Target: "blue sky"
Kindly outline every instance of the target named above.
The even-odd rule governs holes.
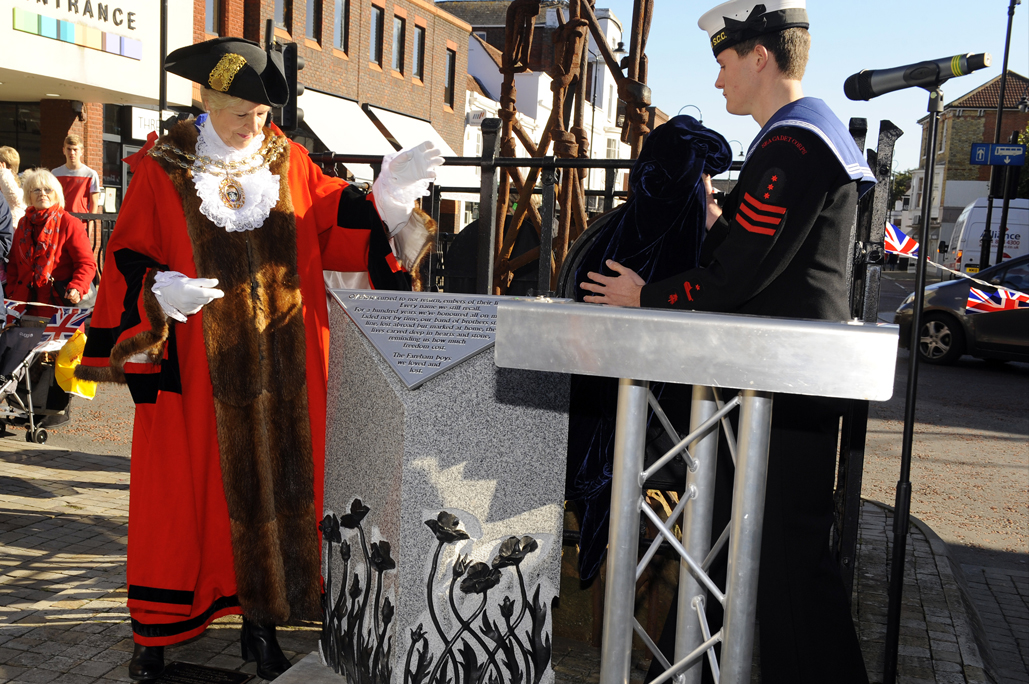
[[[870,146],[874,147],[880,120],[886,118],[906,132],[897,142],[894,169],[917,168],[920,136],[918,120],[926,114],[927,91],[913,88],[884,95],[869,102],[852,102],[843,95],[843,82],[850,75],[864,69],[888,68],[963,53],[991,52],[993,65],[967,76],[952,79],[943,86],[945,104],[1001,74],[1009,0],[863,0],[854,3],[837,0],[808,0],[808,11],[812,26],[812,53],[804,80],[805,95],[823,98],[846,124],[850,117],[868,118]],[[725,111],[723,96],[713,85],[718,71],[704,32],[697,28],[697,18],[718,2],[696,2],[685,0],[655,0],[655,13],[648,44],[650,67],[648,82],[653,91],[653,103],[672,116],[687,104],[701,108],[705,125],[747,146],[760,129],[751,118],[730,115]],[[1008,68],[1029,77],[1029,2],[1016,7]],[[598,0],[597,7],[609,7],[622,22],[627,35],[632,16],[633,0]],[[690,106],[681,113],[697,116],[696,108]],[[732,143],[736,155],[741,146]]]

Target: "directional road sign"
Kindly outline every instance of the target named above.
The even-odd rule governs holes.
[[[1019,144],[1003,143],[999,144],[973,143],[971,147],[971,164],[976,165],[1011,166],[1021,166],[1025,164],[1026,154],[1026,146]]]

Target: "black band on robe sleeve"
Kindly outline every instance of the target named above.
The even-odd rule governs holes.
[[[344,188],[341,194],[337,217],[337,223],[340,227],[348,229],[360,229],[384,232],[385,227],[368,193],[359,187],[352,184]]]
[[[137,325],[141,322],[138,303],[144,280],[149,269],[161,266],[153,258],[133,250],[125,248],[115,251],[112,255],[114,266],[121,274],[126,284],[126,291],[122,306],[122,315],[117,328],[107,328],[91,327],[84,350],[84,356],[90,358],[109,358],[121,332]]]

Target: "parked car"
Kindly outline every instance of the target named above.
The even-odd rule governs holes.
[[[930,364],[951,364],[964,354],[986,359],[1029,361],[1029,307],[1003,311],[966,314],[966,308],[970,288],[974,283],[966,277],[930,285],[926,287],[919,347],[920,358]],[[976,275],[977,279],[1011,290],[1029,293],[1029,254],[989,267]],[[900,347],[908,348],[913,315],[914,292],[896,310],[895,321],[900,327]]]

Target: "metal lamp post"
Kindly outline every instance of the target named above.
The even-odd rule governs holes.
[[[726,142],[728,142],[730,146],[730,150],[732,147],[732,143],[736,143],[740,146],[739,157],[742,159],[744,156],[744,146],[740,141],[736,140],[730,140]],[[728,180],[731,181],[731,170],[732,172],[731,165],[728,174]]]
[[[703,117],[701,109],[697,105],[687,104],[680,108],[677,115],[681,114],[684,109],[692,107],[698,111],[698,122],[702,124],[703,122]]]
[[[1000,82],[998,104],[995,129],[994,144],[1000,144],[1001,130],[1007,77],[1009,52],[1013,20],[1015,11],[1015,6],[1021,4],[1021,0],[1010,0],[1008,11],[1008,19],[1001,78]],[[984,230],[981,239],[981,247],[979,269],[980,271],[990,265],[990,254],[992,243],[992,229],[993,189],[996,167],[991,165],[990,184],[987,199],[987,211]]]

